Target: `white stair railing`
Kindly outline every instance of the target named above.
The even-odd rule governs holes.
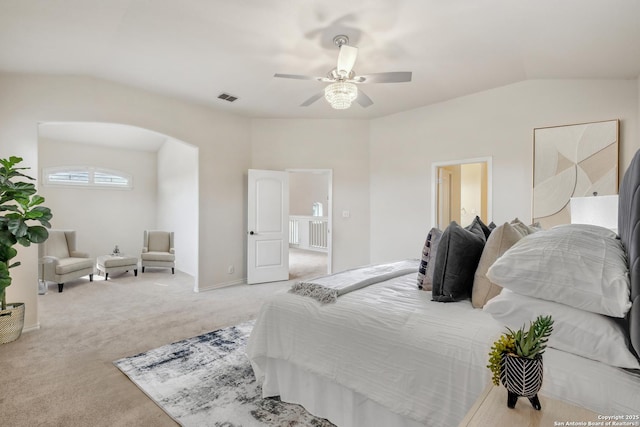
[[[298,248],[303,249],[326,252],[328,249],[328,218],[324,217],[310,216],[291,215],[289,219],[289,244]]]
[[[313,248],[323,249],[327,249],[327,225],[328,225],[326,220],[318,221],[309,221],[309,246]]]
[[[293,218],[289,218],[289,244],[294,245],[299,245],[300,243],[299,228],[299,223],[298,219]]]

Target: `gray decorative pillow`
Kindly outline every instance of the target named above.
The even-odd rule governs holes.
[[[445,230],[441,238],[436,259],[433,279],[432,300],[440,302],[450,302],[468,299],[471,295],[475,272],[486,241],[484,232],[478,221],[474,220],[468,227],[463,228],[454,221]]]
[[[484,234],[485,238],[485,241],[489,236],[495,227],[495,223],[493,228],[492,229],[490,225],[488,226],[483,223],[479,216],[476,216],[473,221],[471,225],[466,227],[466,228],[470,227],[473,223],[477,223],[481,228]]]
[[[430,291],[432,288],[432,281],[435,261],[438,245],[443,232],[439,229],[434,227],[429,232],[423,248],[421,261],[418,272],[417,281],[418,288],[423,290]]]
[[[430,253],[429,262],[427,266],[423,287],[424,290],[431,291],[432,289],[433,278],[435,269],[437,253],[438,253],[439,245],[443,232],[442,230],[436,228],[432,236]]]

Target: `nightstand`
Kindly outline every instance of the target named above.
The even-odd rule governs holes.
[[[583,422],[587,425],[589,421],[598,423],[598,414],[583,408],[572,405],[564,402],[539,395],[542,408],[539,412],[533,408],[528,399],[520,397],[514,409],[507,408],[507,391],[503,386],[498,387],[489,384],[466,415],[458,427],[477,426],[481,427],[490,426],[522,426],[541,427],[566,425],[566,421]]]

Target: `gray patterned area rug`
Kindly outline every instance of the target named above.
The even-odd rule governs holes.
[[[276,398],[263,399],[249,362],[245,354],[246,341],[253,326],[253,321],[219,330],[171,344],[130,357],[112,362],[172,418],[183,426],[214,427],[285,426],[332,427],[331,422],[310,415],[302,406],[282,402]]]

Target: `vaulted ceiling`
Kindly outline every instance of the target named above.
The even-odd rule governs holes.
[[[640,0],[631,0],[297,0],[0,0],[0,71],[93,76],[201,103],[249,117],[374,118],[527,79],[566,78],[599,78],[634,79],[640,75]],[[349,110],[334,110],[322,99],[306,108],[299,105],[327,84],[312,80],[274,79],[274,73],[325,76],[335,65],[339,49],[331,42],[336,34],[345,34],[359,51],[355,69],[358,74],[412,70],[414,79],[408,83],[359,85],[375,103],[367,109],[355,104]],[[239,98],[233,104],[217,98],[223,92]]]

